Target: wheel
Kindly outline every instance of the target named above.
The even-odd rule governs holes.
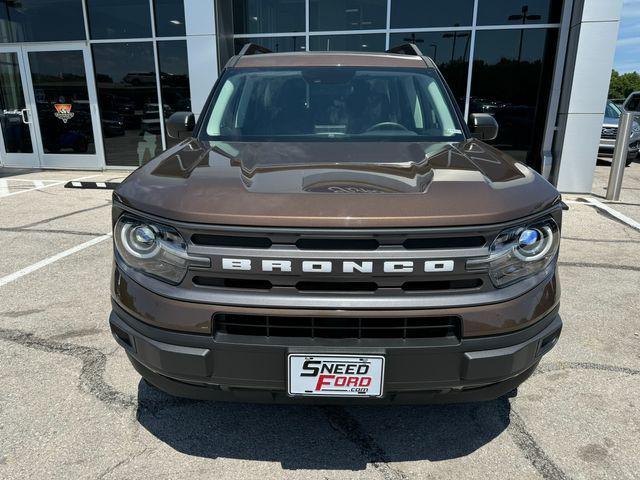
[[[628,167],[636,160],[637,160],[640,154],[636,154],[632,155],[628,155],[625,163],[626,167]]]

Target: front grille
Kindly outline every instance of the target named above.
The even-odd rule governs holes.
[[[221,235],[196,234],[191,237],[192,242],[197,245],[221,247],[266,248],[270,248],[272,244],[271,240],[266,237],[249,237],[243,236]]]
[[[214,327],[216,333],[245,336],[310,338],[335,339],[407,339],[446,338],[459,339],[461,334],[461,322],[458,316],[392,317],[388,318],[374,317],[332,317],[251,315],[219,313],[214,316]]]
[[[603,127],[602,130],[601,136],[602,138],[611,139],[615,139],[617,136],[618,131],[618,127]]]
[[[259,236],[247,235],[223,235],[198,233],[191,236],[191,242],[196,245],[216,247],[234,247],[268,249],[275,245],[294,247],[298,250],[334,250],[357,251],[369,251],[392,247],[408,250],[456,249],[482,247],[488,242],[484,236],[472,235],[448,236],[413,236],[406,238],[388,237],[382,234],[377,235],[376,238],[345,238],[339,237],[331,238],[324,237],[282,238],[277,235],[263,235]]]
[[[222,278],[197,275],[193,277],[194,286],[242,290],[271,290],[275,288],[282,290],[291,290],[301,292],[310,292],[361,293],[374,292],[381,290],[389,294],[405,292],[435,292],[479,289],[484,285],[481,278],[470,278],[443,280],[415,281],[405,281],[401,284],[386,286],[380,281],[364,281],[360,282],[352,281],[296,281],[284,278],[274,285],[273,281],[250,278]]]
[[[432,298],[454,295],[459,296],[481,294],[495,290],[486,271],[467,271],[466,260],[489,255],[489,246],[504,227],[496,225],[478,229],[467,228],[345,229],[238,227],[234,226],[184,227],[180,232],[188,241],[188,250],[195,255],[210,258],[210,267],[191,268],[180,286],[202,296],[211,293],[212,298],[222,295],[246,295],[246,306],[267,305],[262,300],[273,298],[287,306],[323,302],[330,298],[359,303],[386,298],[402,303],[416,303],[417,297]]]

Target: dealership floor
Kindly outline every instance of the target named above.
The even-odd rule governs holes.
[[[158,393],[141,382],[108,331],[110,252],[110,191],[63,189],[64,181],[86,177],[86,181],[118,181],[125,174],[57,171],[19,171],[0,168],[0,478],[107,478],[288,478],[313,479],[358,478],[406,479],[411,478],[640,478],[640,232],[599,207],[569,195],[570,209],[565,216],[560,266],[563,291],[562,311],[565,327],[559,344],[543,361],[537,373],[519,389],[518,397],[473,405],[402,407],[301,407],[213,403],[174,399]],[[627,169],[621,203],[606,205],[640,222],[640,162]],[[598,165],[593,198],[602,202],[609,166]]]

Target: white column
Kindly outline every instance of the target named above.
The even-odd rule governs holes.
[[[192,110],[197,116],[201,113],[205,102],[218,76],[217,59],[217,49],[214,0],[185,0],[185,23],[187,39],[187,45],[189,72],[189,79],[191,96]]]
[[[617,39],[619,23],[623,0],[574,0],[574,11],[571,24],[564,79],[558,117],[558,131],[554,148],[555,157],[561,159],[555,176],[558,189],[563,192],[580,193],[587,193],[591,191],[604,113]]]

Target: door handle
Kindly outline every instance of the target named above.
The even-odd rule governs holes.
[[[25,108],[21,110],[21,114],[22,120],[24,124],[31,124],[32,122],[28,120],[28,115],[26,118],[25,113],[26,113],[30,115],[29,109]]]

